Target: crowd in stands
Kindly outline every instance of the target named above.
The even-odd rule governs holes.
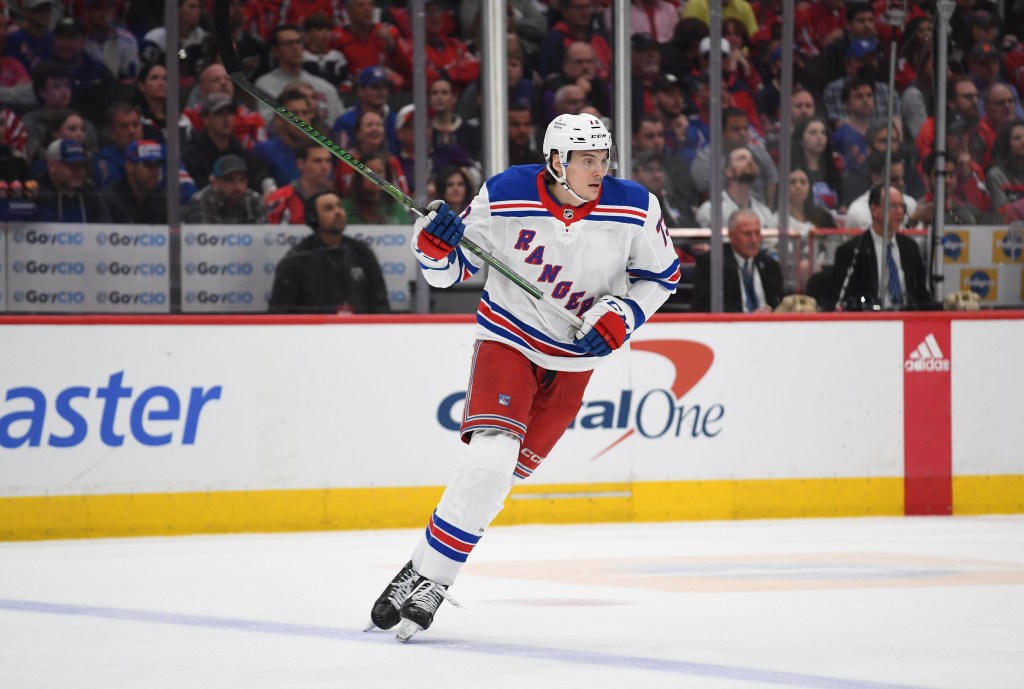
[[[799,0],[796,7],[792,112],[792,174],[779,180],[781,4],[778,0],[723,0],[722,108],[710,111],[708,0],[633,0],[630,4],[632,142],[633,169],[616,172],[637,179],[655,193],[670,227],[708,226],[711,203],[721,203],[725,220],[733,209],[752,209],[763,227],[776,227],[779,193],[789,193],[789,226],[804,234],[814,227],[870,227],[868,190],[886,175],[887,146],[892,146],[889,176],[905,197],[904,227],[931,223],[935,175],[947,177],[945,214],[950,222],[1009,222],[1024,218],[1024,44],[1022,3],[957,0],[949,35],[946,103],[935,99],[935,0],[905,0],[905,18],[894,27],[884,20],[889,3]],[[235,87],[219,62],[212,37],[212,0],[178,0],[179,83],[167,83],[162,3],[119,0],[0,0],[0,171],[38,182],[38,219],[61,222],[163,222],[167,127],[181,132],[180,201],[186,222],[303,222],[305,201],[324,189],[337,192],[351,223],[408,222],[403,208]],[[416,179],[412,121],[412,22],[407,1],[376,0],[229,0],[230,27],[246,77],[401,189],[464,208],[482,182],[481,149],[486,133],[481,131],[480,10],[484,0],[426,0],[424,22],[428,87],[428,179]],[[507,0],[508,144],[511,164],[543,163],[538,141],[550,119],[562,113],[592,113],[612,125],[611,13],[609,0]],[[710,118],[722,118],[723,199],[710,199]],[[934,165],[936,114],[946,113],[946,168]],[[891,46],[898,56],[894,92],[887,87]],[[182,112],[167,112],[168,89],[177,89]]]

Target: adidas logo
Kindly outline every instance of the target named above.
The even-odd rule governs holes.
[[[909,356],[904,363],[904,367],[907,372],[946,372],[950,370],[950,361],[943,354],[933,334],[929,333],[913,352]]]

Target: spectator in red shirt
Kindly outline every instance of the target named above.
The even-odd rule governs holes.
[[[233,101],[235,93],[234,85],[222,64],[214,63],[204,68],[199,77],[196,91],[194,92],[193,105],[184,109],[182,113],[185,124],[186,138],[191,139],[204,130],[204,123],[200,103],[212,93],[224,93]],[[266,124],[260,114],[238,104],[235,108],[232,118],[232,132],[246,150],[251,150],[256,144],[267,140]]]
[[[301,25],[307,17],[319,13],[333,20],[336,25],[341,23],[341,0],[283,0],[280,5],[278,16],[279,23]]]
[[[373,0],[347,0],[346,5],[349,23],[336,30],[330,47],[340,51],[347,60],[350,74],[358,74],[367,68],[380,66],[387,68],[394,87],[401,88],[404,82],[401,76],[394,72],[393,67],[396,52],[403,43],[397,29],[392,25],[375,21],[375,6]]]
[[[979,126],[979,132],[988,144],[990,150],[994,149],[996,136],[1001,129],[1015,118],[1015,103],[1012,91],[1007,84],[996,82],[989,87],[983,94],[984,114]]]
[[[23,112],[34,107],[36,103],[33,91],[32,79],[22,62],[17,58],[2,54],[0,58],[0,103],[18,108]],[[7,20],[0,15],[0,53],[4,52],[7,36]]]
[[[590,43],[594,49],[596,61],[596,73],[599,78],[607,80],[610,76],[611,60],[612,52],[606,36],[594,28],[594,3],[590,0],[559,0],[558,7],[561,11],[563,19],[557,23],[550,29],[543,42],[541,53],[541,76],[545,77],[559,70],[563,62],[565,49],[573,42],[580,41]]]
[[[290,183],[273,191],[265,200],[269,224],[305,224],[305,205],[307,200],[319,193],[330,189],[330,177],[332,165],[332,156],[329,151],[307,137],[295,147],[296,162],[300,173],[298,178]]]
[[[797,39],[813,46],[820,52],[831,43],[844,38],[844,28],[846,24],[846,10],[842,0],[818,0],[811,3],[801,15],[797,17]]]
[[[478,79],[480,72],[480,62],[478,57],[469,51],[466,44],[444,33],[446,10],[440,0],[428,0],[425,7],[426,57],[427,81],[431,83],[438,78],[443,77],[451,81],[459,94],[468,85]],[[410,44],[403,42],[398,49],[397,67],[407,79],[411,79],[413,62]]]

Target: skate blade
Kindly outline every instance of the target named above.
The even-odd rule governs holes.
[[[363,632],[379,631],[383,631],[375,625],[371,618],[364,627]]]
[[[410,620],[403,620],[396,634],[396,639],[403,643],[408,641],[417,633],[423,630],[423,627]]]

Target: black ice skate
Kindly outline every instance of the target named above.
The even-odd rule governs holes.
[[[371,621],[365,626],[364,631],[370,631],[376,628],[384,630],[390,629],[400,622],[400,609],[421,577],[415,570],[410,560],[387,586],[375,602],[371,611]]]
[[[430,627],[436,612],[442,601],[446,599],[457,607],[463,607],[447,593],[447,587],[424,577],[419,577],[414,588],[401,607],[400,614],[402,621],[396,634],[396,638],[400,641],[405,642],[412,638],[415,634]]]

